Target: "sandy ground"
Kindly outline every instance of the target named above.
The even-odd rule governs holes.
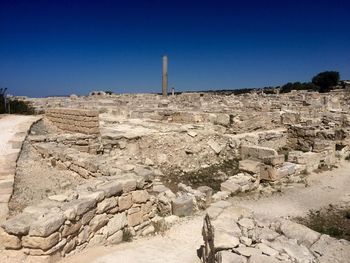
[[[112,263],[116,262],[141,263],[159,263],[164,262],[171,263],[175,262],[190,263],[198,262],[196,255],[196,250],[202,243],[201,230],[203,214],[184,221],[180,224],[176,225],[162,236],[155,236],[147,238],[141,238],[135,241],[111,247],[100,247],[87,249],[81,253],[63,260],[62,263],[88,262],[97,263]],[[233,198],[230,201],[235,205],[252,209],[257,215],[261,214],[272,217],[291,216],[303,216],[311,209],[318,209],[333,204],[337,204],[346,201],[350,201],[350,162],[344,162],[336,169],[319,174],[311,174],[309,177],[309,187],[306,187],[302,184],[296,184],[291,187],[285,188],[281,194],[277,194],[257,200],[249,200],[249,197]]]
[[[68,170],[61,170],[51,167],[46,160],[42,158],[34,148],[29,143],[24,142],[21,153],[17,163],[17,170],[14,183],[13,193],[9,203],[10,215],[13,216],[21,212],[26,206],[37,204],[42,200],[46,200],[49,196],[63,193],[68,190],[73,188],[80,184],[82,184],[86,181],[78,175]]]
[[[15,136],[14,136],[18,131],[18,125],[19,125],[24,121],[28,119],[28,116],[12,115],[2,115],[0,121],[0,127],[1,131],[0,138],[0,155],[5,155],[9,154],[13,152],[12,145],[10,142]]]

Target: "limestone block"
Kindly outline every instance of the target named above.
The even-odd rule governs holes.
[[[237,237],[233,236],[228,232],[222,229],[217,229],[219,230],[215,230],[215,237],[214,241],[215,249],[219,250],[230,249],[237,247],[240,243],[239,239]]]
[[[308,227],[298,224],[288,220],[286,220],[282,222],[281,226],[281,230],[284,235],[289,238],[298,240],[298,244],[299,242],[307,247],[309,247],[313,244],[320,238],[321,234],[308,228]]]
[[[122,242],[123,238],[123,232],[124,231],[120,230],[118,231],[112,235],[108,237],[107,242],[110,244],[118,244]]]
[[[261,166],[260,175],[260,179],[263,180],[271,181],[275,181],[292,174],[295,173],[296,167],[296,165],[294,164],[286,163],[288,164],[281,166],[283,167],[274,167],[267,165],[263,165]]]
[[[149,195],[147,191],[143,190],[136,190],[138,191],[133,191],[132,194],[132,201],[135,203],[144,203],[149,199]]]
[[[22,237],[22,243],[23,247],[38,249],[47,250],[55,245],[59,242],[59,233],[57,232],[52,234],[51,235],[46,237],[30,236],[26,236]]]
[[[144,215],[149,213],[150,212],[151,212],[153,205],[152,207],[152,203],[153,202],[150,201],[146,202],[147,203],[141,205],[141,210]]]
[[[110,236],[114,234],[118,231],[123,229],[127,224],[127,220],[125,212],[121,213],[119,213],[113,216],[109,221],[107,225],[107,232],[108,236]]]
[[[99,215],[95,215],[93,219],[89,222],[90,230],[91,233],[96,232],[101,228],[106,225],[109,220],[106,214],[97,214]]]
[[[78,239],[74,238],[72,239],[68,242],[66,244],[63,248],[61,254],[61,255],[65,255],[74,249],[76,245],[77,241],[77,240]]]
[[[13,235],[11,235],[7,233],[1,228],[0,229],[0,244],[6,248],[7,249],[17,249],[21,248],[21,241],[17,236]]]
[[[93,209],[89,211],[82,215],[81,219],[82,225],[85,225],[89,223],[95,215],[96,211],[95,213],[95,209]]]
[[[77,243],[80,244],[84,243],[88,240],[90,231],[90,227],[88,226],[84,226],[80,233],[79,234],[77,238]]]
[[[254,174],[260,173],[260,168],[261,162],[258,162],[253,160],[245,159],[247,160],[243,160],[239,161],[239,168],[241,171],[245,171],[249,173]]]
[[[102,201],[103,202],[98,203],[96,213],[100,214],[105,212],[109,210],[118,206],[118,199],[115,197],[110,197],[112,198],[107,198]]]
[[[128,179],[119,180],[122,182],[123,188],[122,186],[123,190],[123,193],[127,193],[135,190],[136,188],[137,183],[136,179],[132,178],[126,178]]]
[[[274,166],[283,164],[285,161],[285,157],[282,153],[281,155],[273,156],[269,156],[262,159],[263,163],[265,163],[265,164]]]
[[[172,199],[171,205],[172,203],[172,214],[179,216],[187,216],[192,215],[193,211],[193,199],[191,196],[187,195],[183,195],[179,197],[173,200]]]
[[[60,228],[64,222],[66,218],[65,217],[62,213],[50,213],[52,214],[43,215],[34,222],[31,226],[29,231],[29,235],[33,236],[46,237],[48,236]]]
[[[23,213],[11,218],[5,222],[2,226],[7,233],[19,236],[28,234],[30,226],[34,221],[35,219],[33,215],[28,213]]]
[[[128,214],[127,218],[128,224],[128,226],[132,226],[132,227],[137,225],[141,223],[143,220],[143,216],[142,211],[140,211],[132,214]]]
[[[276,150],[270,148],[257,146],[248,146],[242,145],[241,148],[241,159],[253,159],[262,160],[267,157],[273,156],[277,156],[278,154],[276,151]]]
[[[132,198],[131,194],[129,194],[125,196],[121,196],[118,198],[118,202],[119,210],[122,211],[123,211],[130,208],[132,205]]]
[[[81,221],[77,221],[79,222],[71,223],[68,225],[64,225],[64,227],[62,231],[62,237],[66,237],[73,234],[78,232],[82,225]]]
[[[228,180],[224,182],[222,182],[220,187],[221,191],[225,192],[229,192],[231,194],[235,194],[241,191],[241,186],[233,182],[233,181]]]
[[[217,114],[217,118],[216,119],[215,124],[217,124],[225,126],[229,126],[230,124],[230,118],[229,114],[225,114],[221,113],[223,114]]]
[[[73,200],[63,206],[63,210],[65,210],[65,211],[71,208],[74,209],[75,213],[79,216],[85,213],[95,207],[96,203],[96,200],[92,198],[93,199],[79,199]]]

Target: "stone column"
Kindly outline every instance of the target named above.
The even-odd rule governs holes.
[[[162,94],[163,96],[167,96],[168,82],[168,59],[166,55],[164,55],[162,61],[163,59],[162,74]]]

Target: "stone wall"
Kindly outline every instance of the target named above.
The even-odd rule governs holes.
[[[155,232],[151,220],[155,215],[155,199],[146,191],[152,182],[143,180],[136,176],[125,176],[117,179],[100,178],[79,186],[74,191],[64,194],[49,196],[50,200],[44,201],[34,206],[29,206],[20,214],[7,220],[0,229],[0,244],[8,250],[15,250],[28,256],[34,263],[36,258],[41,260],[46,257],[60,257],[89,246],[105,244],[114,244],[130,238],[135,235],[144,235]]]
[[[99,112],[94,110],[87,110],[64,108],[55,108],[53,109],[46,109],[45,115],[54,125],[63,130],[73,132],[88,134],[100,134],[99,125]]]
[[[203,263],[213,263],[246,262],[250,263],[265,262],[273,263],[284,262],[347,262],[350,255],[350,242],[343,240],[338,240],[327,235],[321,234],[304,226],[286,219],[278,219],[261,215],[257,216],[250,211],[244,208],[232,206],[229,202],[220,201],[211,205],[207,210],[207,214],[205,218],[202,233],[204,243],[197,251],[197,253]]]

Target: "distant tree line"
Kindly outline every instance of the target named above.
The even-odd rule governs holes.
[[[16,114],[20,114],[31,115],[35,113],[34,107],[27,101],[20,100],[15,98],[8,98],[6,94],[7,89],[5,88],[0,88],[0,114],[9,113]]]
[[[280,93],[287,93],[292,91],[293,90],[298,90],[317,91],[321,93],[327,92],[331,91],[333,87],[337,86],[340,80],[340,76],[339,72],[335,71],[326,71],[318,74],[312,78],[311,82],[306,82],[302,83],[300,82],[288,83],[280,87]]]

